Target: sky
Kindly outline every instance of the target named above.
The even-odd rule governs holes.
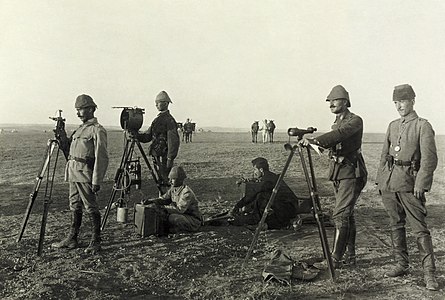
[[[321,131],[328,131],[334,119],[325,100],[333,86],[341,84],[348,90],[352,105],[350,110],[363,118],[366,132],[385,132],[389,122],[399,117],[392,101],[393,86],[410,83],[417,94],[415,108],[419,115],[429,120],[438,134],[445,134],[444,106],[445,86],[445,1],[390,0],[335,0],[279,0],[207,0],[159,1],[131,0],[95,1],[87,0],[42,1],[0,0],[0,123],[35,124],[53,124],[48,117],[55,116],[59,108],[69,124],[79,124],[74,107],[75,98],[80,94],[92,95],[98,105],[97,118],[104,126],[118,126],[121,110],[111,108],[115,106],[145,107],[143,130],[157,114],[153,99],[164,89],[171,97],[170,111],[179,123],[190,117],[200,127],[219,126],[249,129],[253,120],[274,119],[278,129],[316,127]]]

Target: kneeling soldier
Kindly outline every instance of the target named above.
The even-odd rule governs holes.
[[[145,204],[153,202],[159,205],[163,205],[168,214],[168,232],[172,233],[183,232],[194,232],[198,231],[202,224],[202,217],[198,205],[198,199],[190,187],[184,183],[186,176],[184,169],[180,166],[174,166],[171,170],[168,176],[171,186],[169,190],[159,198],[143,201]]]

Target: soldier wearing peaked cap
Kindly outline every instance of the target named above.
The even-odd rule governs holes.
[[[62,144],[69,144],[69,155],[65,170],[65,178],[69,183],[69,202],[72,213],[72,222],[69,234],[65,239],[58,243],[51,245],[56,248],[62,248],[73,249],[78,247],[78,243],[77,239],[82,221],[83,209],[88,213],[91,220],[92,228],[91,242],[84,252],[92,254],[97,253],[101,248],[100,244],[101,240],[100,235],[101,216],[97,205],[96,195],[104,178],[108,164],[107,139],[107,132],[98,122],[94,115],[97,106],[91,97],[83,94],[77,97],[75,103],[75,107],[77,110],[77,115],[83,123],[72,135],[69,140]]]
[[[416,237],[424,274],[424,279],[427,289],[438,290],[438,284],[435,277],[435,260],[431,236],[427,226],[426,219],[427,214],[425,193],[430,191],[433,180],[433,173],[437,166],[438,161],[435,140],[435,134],[430,122],[418,116],[414,109],[415,99],[415,93],[411,85],[403,84],[395,87],[393,93],[393,102],[401,118],[394,120],[389,124],[384,141],[377,177],[377,184],[382,196],[382,200],[390,220],[392,244],[396,265],[384,275],[394,277],[405,275],[408,271],[409,264],[405,225],[407,220]]]
[[[331,112],[335,114],[336,118],[331,131],[321,135],[313,139],[304,139],[300,142],[306,146],[310,143],[316,144],[321,147],[330,149],[329,155],[330,157],[329,180],[333,181],[335,196],[335,206],[333,212],[333,219],[335,223],[335,230],[334,243],[332,251],[332,257],[335,267],[341,267],[342,264],[356,265],[355,249],[356,229],[354,212],[354,208],[358,198],[367,181],[367,172],[361,149],[363,130],[363,121],[359,116],[349,111],[351,105],[349,94],[343,86],[337,85],[331,91],[325,100],[329,102]]]
[[[152,121],[151,125],[146,132],[137,134],[138,140],[144,143],[151,142],[149,150],[150,154],[154,157],[159,170],[163,185],[168,185],[168,175],[172,167],[179,150],[180,140],[177,128],[177,124],[174,118],[170,113],[168,109],[169,104],[172,102],[169,96],[165,91],[161,91],[156,97],[155,104],[159,112],[158,116]]]

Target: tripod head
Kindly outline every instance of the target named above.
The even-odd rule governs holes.
[[[300,129],[297,127],[293,128],[289,128],[288,130],[288,134],[289,138],[292,136],[296,136],[298,140],[301,140],[305,134],[310,133],[317,131],[317,128],[313,127],[309,127],[306,129]]]
[[[123,109],[121,113],[120,120],[120,122],[121,128],[128,132],[135,135],[142,126],[143,122],[143,114],[145,113],[145,109],[136,107],[112,107],[115,108],[121,108]]]
[[[51,119],[56,122],[55,129],[54,127],[53,132],[55,133],[55,137],[59,142],[60,140],[60,139],[65,137],[66,139],[65,123],[66,119],[62,117],[62,113],[63,111],[59,109],[58,112],[58,116],[54,117],[48,117]]]
[[[295,136],[297,139],[297,141],[300,141],[303,137],[305,134],[312,133],[318,130],[314,127],[309,127],[306,129],[300,129],[297,127],[293,127],[295,128],[289,128],[288,130],[289,142],[284,145],[284,148],[289,151],[294,149],[298,146],[296,145],[292,146],[290,143],[290,140],[292,136]]]

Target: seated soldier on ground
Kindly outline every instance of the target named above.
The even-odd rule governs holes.
[[[198,231],[202,224],[202,217],[198,205],[198,201],[194,193],[190,187],[184,184],[186,176],[184,169],[180,166],[174,166],[171,170],[168,176],[171,187],[167,192],[158,198],[145,200],[144,199],[143,204],[153,203],[163,206],[167,212],[168,218],[168,232],[172,233],[183,232],[194,232]]]
[[[252,160],[254,176],[253,180],[242,180],[247,183],[244,197],[237,202],[231,212],[234,219],[231,224],[236,226],[249,225],[256,225],[260,220],[263,214],[265,208],[272,194],[272,192],[279,177],[278,175],[270,171],[268,162],[265,158],[259,157]],[[284,181],[282,181],[270,211],[265,221],[267,225],[268,229],[275,229],[284,228],[290,225],[291,219],[296,218],[298,201],[296,196]]]

